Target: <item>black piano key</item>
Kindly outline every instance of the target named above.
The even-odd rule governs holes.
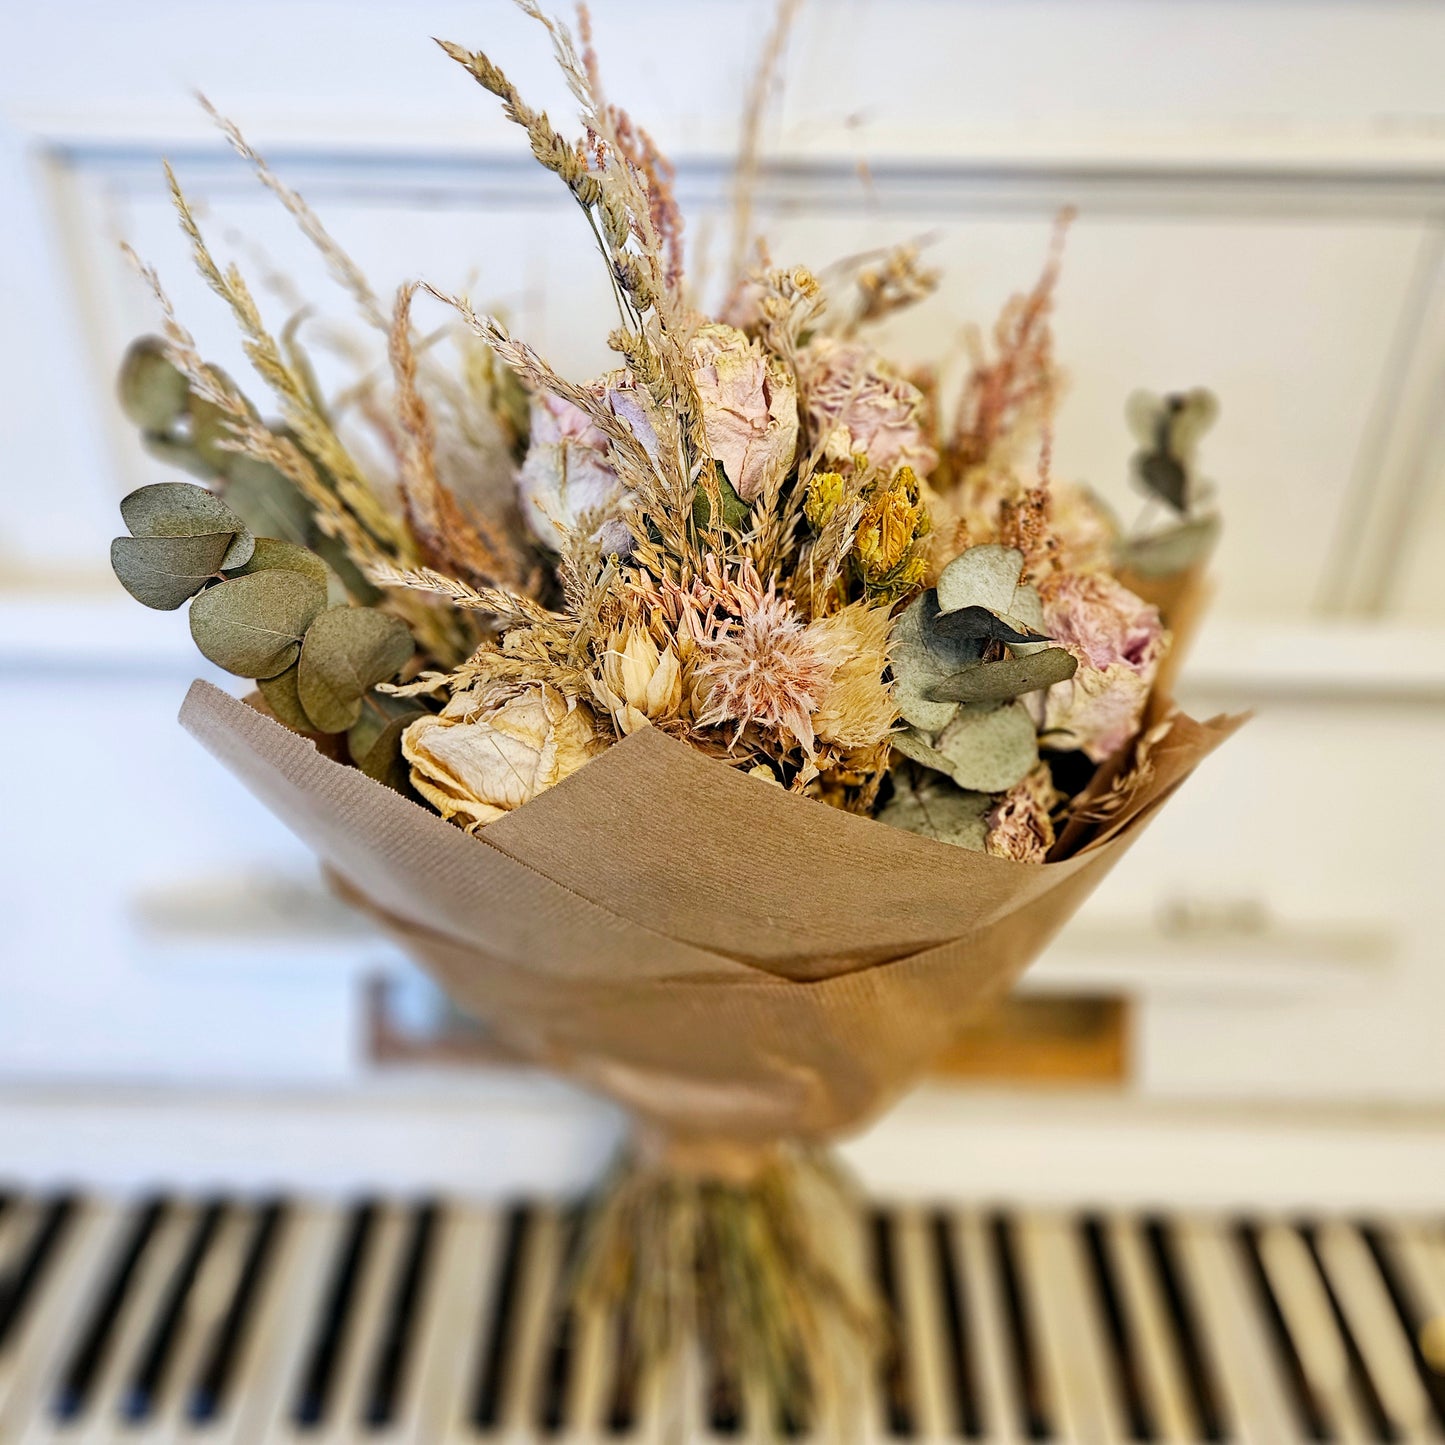
[[[574,1207],[567,1212],[562,1224],[562,1255],[555,1285],[549,1337],[545,1347],[537,1403],[538,1433],[549,1436],[559,1433],[568,1423],[566,1414],[578,1323],[570,1299],[570,1286],[583,1231],[583,1209]]]
[[[53,1402],[53,1413],[61,1420],[74,1419],[83,1412],[112,1345],[130,1292],[167,1209],[164,1199],[154,1198],[140,1209],[117,1255],[79,1339],[64,1368]]]
[[[885,1310],[885,1340],[879,1363],[879,1383],[885,1405],[888,1428],[892,1435],[907,1436],[913,1433],[913,1410],[909,1387],[908,1363],[905,1351],[904,1314],[894,1252],[894,1222],[890,1213],[880,1210],[873,1213],[870,1222],[873,1272]]]
[[[1438,1427],[1445,1431],[1445,1375],[1435,1369],[1425,1352],[1422,1339],[1427,1313],[1402,1271],[1397,1267],[1378,1227],[1366,1225],[1360,1231],[1373,1257],[1405,1335],[1415,1369],[1429,1400]]]
[[[0,1353],[18,1335],[19,1327],[30,1303],[37,1296],[50,1265],[58,1255],[61,1242],[76,1212],[77,1202],[73,1195],[64,1195],[51,1202],[38,1223],[24,1252],[10,1271],[0,1278]]]
[[[966,1287],[954,1242],[949,1216],[941,1213],[934,1216],[930,1224],[936,1277],[938,1282],[946,1344],[945,1355],[956,1434],[967,1440],[982,1437],[983,1427],[973,1342],[966,1312]]]
[[[526,1206],[515,1206],[509,1211],[507,1227],[501,1242],[501,1267],[494,1296],[490,1304],[489,1317],[479,1368],[472,1412],[473,1423],[478,1430],[492,1429],[501,1416],[507,1367],[510,1357],[516,1305],[532,1215]]]
[[[405,1252],[392,1296],[388,1303],[385,1329],[372,1374],[370,1389],[363,1410],[363,1421],[369,1429],[380,1429],[391,1423],[394,1418],[420,1316],[440,1210],[435,1202],[427,1202],[416,1210]]]
[[[207,1205],[197,1219],[183,1256],[167,1288],[150,1331],[141,1349],[136,1369],[121,1405],[121,1413],[127,1420],[138,1421],[148,1416],[165,1385],[174,1357],[191,1294],[205,1260],[218,1234],[226,1212],[226,1205],[219,1200]]]
[[[361,1285],[379,1215],[378,1204],[369,1200],[357,1206],[337,1257],[293,1411],[293,1422],[301,1429],[317,1428],[324,1420],[349,1336],[355,1301]]]
[[[273,1199],[260,1209],[233,1293],[194,1380],[187,1413],[192,1423],[203,1424],[216,1418],[225,1406],[234,1375],[255,1319],[265,1283],[273,1266],[287,1215],[283,1201]]]
[[[990,1222],[989,1230],[994,1260],[1001,1289],[1007,1343],[1016,1396],[1020,1406],[1019,1427],[1027,1439],[1040,1440],[1052,1438],[1048,1394],[1030,1309],[1022,1282],[1012,1221],[1006,1214],[996,1214]]]
[[[1109,1358],[1114,1387],[1131,1440],[1148,1442],[1158,1438],[1144,1392],[1137,1342],[1115,1272],[1103,1221],[1091,1214],[1080,1221],[1086,1257],[1109,1349]]]
[[[1201,1439],[1212,1442],[1223,1441],[1226,1436],[1218,1386],[1205,1356],[1197,1313],[1176,1258],[1172,1235],[1166,1222],[1157,1217],[1146,1221],[1143,1232],[1148,1254],[1161,1288],[1177,1356],[1194,1411]]]

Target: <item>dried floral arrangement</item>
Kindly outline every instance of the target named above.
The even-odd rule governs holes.
[[[384,345],[388,364],[337,399],[320,393],[296,318],[274,331],[237,268],[218,262],[173,174],[171,192],[200,273],[229,309],[279,414],[274,421],[200,351],[147,267],[165,322],[126,356],[120,400],[152,451],[205,483],[161,482],[127,496],[111,562],[125,589],[151,608],[188,610],[202,654],[259,689],[254,709],[197,685],[185,722],[320,852],[342,887],[522,1055],[618,1098],[639,1117],[639,1145],[598,1206],[580,1274],[587,1296],[624,1309],[636,1350],[651,1361],[692,1332],[751,1390],[821,1409],[845,1387],[839,1342],[871,1338],[869,1292],[818,1211],[837,1194],[815,1146],[867,1117],[914,1078],[968,1014],[1025,965],[1229,723],[1195,724],[1167,702],[1171,649],[1193,617],[1218,520],[1197,467],[1198,440],[1215,415],[1207,392],[1130,401],[1146,518],[1125,530],[1090,492],[1053,477],[1051,423],[1061,387],[1050,327],[1064,223],[1038,283],[1006,305],[951,406],[928,371],[912,372],[870,344],[878,321],[927,299],[938,281],[912,246],[838,265],[824,281],[747,243],[719,314],[705,315],[689,291],[670,165],[644,130],[604,96],[584,12],[578,37],[520,0],[546,30],[581,114],[581,136],[564,137],[482,52],[442,47],[503,109],[584,214],[616,303],[615,370],[575,383],[465,298],[409,283],[385,304],[311,211],[224,120],[221,129],[297,222]],[[419,291],[456,313],[459,363],[449,369],[412,317]],[[389,461],[384,475],[351,438],[361,428]]]

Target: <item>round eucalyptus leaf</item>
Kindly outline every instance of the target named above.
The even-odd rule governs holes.
[[[889,740],[894,750],[922,766],[944,774],[950,774],[952,765],[951,760],[934,746],[927,736],[913,729],[892,733]],[[953,712],[958,712],[955,704]]]
[[[142,487],[126,496],[120,504],[122,519],[134,537],[195,537],[214,534],[227,534],[230,540],[222,562],[223,569],[239,568],[248,560],[254,547],[254,537],[239,517],[214,493],[192,483],[168,482]]]
[[[311,550],[291,543],[267,537],[255,539],[255,548],[249,560],[229,575],[240,576],[275,570],[294,572],[310,578],[325,588],[329,579],[326,564]]]
[[[261,680],[273,678],[296,662],[303,637],[326,603],[325,588],[312,578],[293,571],[270,570],[230,579],[196,597],[189,612],[192,635],[202,653],[219,666],[239,676]]]
[[[358,732],[362,727],[361,719],[348,733],[348,747],[352,759],[365,775],[399,792],[408,792],[410,785],[410,770],[401,750],[402,734],[411,723],[426,714],[425,710],[413,708],[405,713],[384,720],[367,708],[363,708],[362,719],[373,718],[377,725],[375,729],[367,728],[365,734]]]
[[[944,780],[912,784],[901,778],[895,778],[897,789],[893,797],[877,815],[880,822],[944,843],[983,852],[987,833],[987,813],[994,800],[989,794],[961,789]]]
[[[1145,577],[1156,578],[1174,575],[1204,560],[1215,546],[1221,531],[1221,519],[1216,513],[1193,520],[1184,522],[1153,534],[1126,542],[1118,550],[1117,559],[1120,565]]]
[[[145,432],[166,432],[188,411],[189,385],[185,377],[166,357],[164,341],[155,336],[144,336],[133,342],[124,356],[117,379],[117,393],[120,405],[128,420]]]
[[[274,677],[258,680],[257,687],[267,705],[275,715],[286,727],[301,733],[311,733],[316,731],[315,726],[307,716],[300,703],[297,680],[299,668],[294,664]]]
[[[307,544],[312,525],[313,508],[291,480],[273,466],[242,453],[230,453],[225,468],[225,499],[253,532],[303,545]]]
[[[931,699],[961,703],[997,703],[1011,700],[1024,694],[1048,687],[1071,678],[1077,669],[1077,659],[1065,649],[1045,647],[1042,651],[981,664],[936,683],[928,692]]]
[[[1017,701],[1001,706],[978,704],[960,706],[952,722],[936,740],[936,749],[949,760],[949,773],[960,787],[993,793],[1005,791],[1020,781],[1038,762],[1036,726],[1025,704]]]
[[[115,574],[130,595],[145,606],[158,610],[175,610],[204,587],[208,579],[216,575],[233,538],[232,533],[212,533],[198,536],[131,536],[114,538],[111,545],[110,561]]]
[[[308,630],[300,656],[299,693],[305,711],[324,732],[341,732],[349,729],[358,721],[364,695],[378,683],[393,678],[414,653],[414,643],[406,626],[393,616],[371,608],[338,607],[322,613]]]
[[[996,613],[1014,614],[1014,596],[1024,563],[1023,554],[1016,549],[993,544],[969,547],[945,567],[939,577],[936,590],[941,611],[947,614],[968,607],[980,607]]]
[[[186,439],[158,434],[144,434],[141,439],[146,451],[161,462],[188,472],[208,482],[217,476],[214,468]]]

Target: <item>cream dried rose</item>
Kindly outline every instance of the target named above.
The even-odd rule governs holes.
[[[1043,743],[1061,749],[1078,749],[1098,763],[1116,751],[1137,731],[1158,666],[1167,650],[1169,638],[1157,610],[1104,573],[1077,575],[1057,572],[1040,584],[1044,633],[1075,656],[1080,664],[1073,678],[1049,688],[1042,700]]]
[[[573,772],[607,746],[596,732],[594,716],[584,703],[570,702],[557,690],[541,684],[494,707],[483,706],[469,692],[456,695],[439,714],[420,719],[405,730],[401,749],[410,766],[413,786],[447,819],[463,819],[470,831],[520,807]]]
[[[740,331],[723,323],[710,323],[699,328],[690,346],[692,374],[702,408],[703,426],[711,455],[724,466],[729,481],[742,500],[751,502],[787,474],[795,458],[799,427],[796,390],[783,367]]]

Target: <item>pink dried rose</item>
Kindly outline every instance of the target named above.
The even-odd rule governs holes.
[[[796,393],[791,380],[781,365],[735,327],[713,322],[700,327],[689,346],[693,380],[702,406],[704,432],[712,457],[723,465],[733,489],[748,503],[783,479],[794,463],[799,428]]]
[[[925,436],[925,400],[922,393],[878,354],[860,343],[824,336],[810,343],[802,355],[802,369],[810,424],[823,443],[824,458],[835,467],[846,468],[858,453],[865,454],[870,465],[888,474],[906,464],[925,477],[939,460]]]
[[[1051,813],[1062,797],[1054,787],[1049,766],[1042,762],[998,800],[986,815],[985,851],[994,856],[1025,862],[1044,862],[1056,838]]]
[[[1042,742],[1057,749],[1078,749],[1098,763],[1121,748],[1137,732],[1153,680],[1170,641],[1157,608],[1142,601],[1107,574],[1053,573],[1040,584],[1044,632],[1075,656],[1080,666],[1072,679],[1055,685],[1042,695]]]
[[[519,499],[527,524],[539,542],[556,551],[567,533],[576,529],[589,517],[599,522],[594,533],[605,549],[626,555],[631,549],[631,534],[621,515],[633,499],[610,463],[608,436],[585,411],[572,403],[545,392],[532,399],[530,445],[518,478]],[[586,389],[627,426],[654,460],[659,441],[629,370],[620,368],[587,384]]]

